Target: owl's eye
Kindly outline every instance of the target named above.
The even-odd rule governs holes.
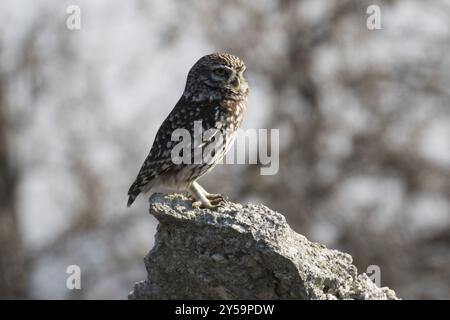
[[[226,75],[226,73],[225,69],[221,68],[217,68],[219,69],[216,69],[213,71],[215,75],[220,76],[221,76],[221,77]]]

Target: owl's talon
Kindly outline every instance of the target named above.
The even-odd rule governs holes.
[[[225,198],[224,200],[221,196],[220,198],[210,199],[211,206],[212,205],[216,207],[222,206],[225,202]]]
[[[219,194],[207,194],[206,197],[209,200],[213,201],[217,201],[221,202],[226,200],[226,199],[223,195]]]
[[[195,201],[192,203],[192,207],[195,209],[197,209],[201,208],[202,204],[200,201]]]
[[[195,201],[192,203],[192,207],[195,209],[213,209],[217,207],[219,206],[211,203],[212,202],[204,203],[200,202],[202,201]]]
[[[226,197],[220,194],[215,194],[209,193],[201,187],[200,188],[206,198],[214,208],[220,207],[223,206],[227,199]]]
[[[207,192],[195,181],[190,185],[189,190],[193,204],[193,208],[210,209],[214,209],[223,205],[226,201],[223,195],[217,194],[211,194]]]

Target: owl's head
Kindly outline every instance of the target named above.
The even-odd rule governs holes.
[[[196,62],[189,72],[186,85],[185,94],[193,97],[197,97],[200,101],[204,97],[205,100],[225,98],[238,99],[242,99],[246,97],[248,93],[248,85],[244,74],[246,67],[243,61],[239,58],[230,54],[224,53],[214,53],[202,57]]]

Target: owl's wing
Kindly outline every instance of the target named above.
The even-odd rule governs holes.
[[[128,205],[131,205],[136,197],[143,191],[148,191],[152,186],[152,181],[160,175],[168,171],[179,169],[187,165],[187,163],[175,164],[172,158],[172,149],[177,145],[181,143],[180,140],[173,140],[172,135],[176,129],[185,129],[184,133],[190,135],[190,142],[183,141],[191,151],[191,163],[193,163],[196,150],[201,149],[214,141],[213,136],[217,133],[211,134],[211,132],[218,132],[219,130],[214,128],[215,120],[209,111],[211,106],[204,103],[190,103],[181,98],[168,116],[161,125],[156,135],[153,145],[134,182],[128,192],[129,198]],[[194,125],[195,121],[201,121],[202,127],[200,131],[194,129]],[[209,139],[203,140],[203,133],[209,129],[213,129],[207,132]]]

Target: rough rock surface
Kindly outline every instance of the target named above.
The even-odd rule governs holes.
[[[193,209],[190,200],[182,194],[165,195],[157,193],[150,198],[150,212],[160,221],[155,238],[155,246],[145,258],[145,263],[148,273],[148,279],[135,284],[134,289],[129,295],[129,299],[396,299],[395,292],[387,288],[379,288],[364,274],[359,275],[350,255],[334,250],[328,249],[323,245],[308,241],[305,237],[293,231],[286,222],[284,216],[262,205],[244,205],[228,202],[217,210]]]

